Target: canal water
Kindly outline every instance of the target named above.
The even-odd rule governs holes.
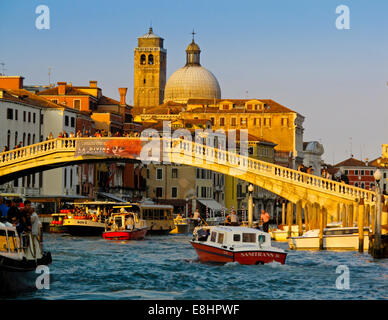
[[[44,234],[45,249],[51,251],[53,262],[50,266],[50,289],[44,289],[18,295],[15,299],[176,299],[349,299],[388,299],[388,260],[374,260],[368,253],[321,251],[289,251],[285,265],[275,264],[249,266],[230,263],[223,265],[211,265],[198,262],[196,253],[189,242],[191,235],[147,236],[145,241],[110,242],[98,237],[76,237],[60,234]],[[346,275],[342,270],[349,269],[349,288],[346,290],[346,282],[340,280]],[[274,245],[287,249],[288,244],[273,242]],[[336,286],[336,282],[340,284],[340,290]]]

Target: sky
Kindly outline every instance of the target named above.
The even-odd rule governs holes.
[[[96,80],[104,95],[119,100],[118,87],[128,87],[127,103],[133,103],[133,57],[138,37],[148,32],[151,25],[155,33],[164,38],[164,46],[167,50],[167,77],[185,64],[185,48],[191,42],[192,30],[196,32],[195,39],[201,49],[201,64],[215,75],[220,83],[222,98],[245,98],[272,99],[304,116],[304,141],[318,141],[323,144],[325,151],[323,158],[329,164],[337,163],[353,155],[358,159],[374,159],[381,155],[381,145],[388,142],[388,16],[388,1],[384,0],[292,0],[242,0],[238,1],[220,0],[157,0],[138,1],[111,0],[21,1],[0,0],[0,63],[4,63],[5,75],[23,75],[25,85],[47,85],[49,81],[48,71],[51,67],[50,82],[66,81],[76,85],[88,85],[90,80]],[[39,15],[35,11],[38,5],[47,5],[50,11],[50,30],[38,30],[35,23]],[[350,29],[337,29],[336,20],[342,13],[335,13],[338,5],[348,5]]]

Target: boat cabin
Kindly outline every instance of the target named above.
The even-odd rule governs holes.
[[[16,253],[18,252],[18,248],[20,248],[19,240],[19,236],[17,234],[16,228],[9,224],[10,223],[3,224],[5,223],[0,223],[0,252],[3,253]]]
[[[215,227],[205,227],[201,228],[197,231],[197,235],[196,240],[201,241],[205,241],[212,245],[231,246],[245,246],[249,245],[262,247],[271,245],[271,239],[269,234],[261,231],[250,228],[242,227],[236,227],[230,228],[228,227],[219,226]]]

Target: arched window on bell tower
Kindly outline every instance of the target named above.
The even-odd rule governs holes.
[[[142,65],[146,64],[146,58],[145,54],[142,54],[140,58],[140,64]]]
[[[151,53],[148,57],[148,63],[149,65],[153,65],[154,63],[154,57]]]

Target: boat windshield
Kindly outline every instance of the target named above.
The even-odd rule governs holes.
[[[210,241],[212,242],[216,242],[216,240],[217,232],[213,232],[211,233],[211,237]]]

